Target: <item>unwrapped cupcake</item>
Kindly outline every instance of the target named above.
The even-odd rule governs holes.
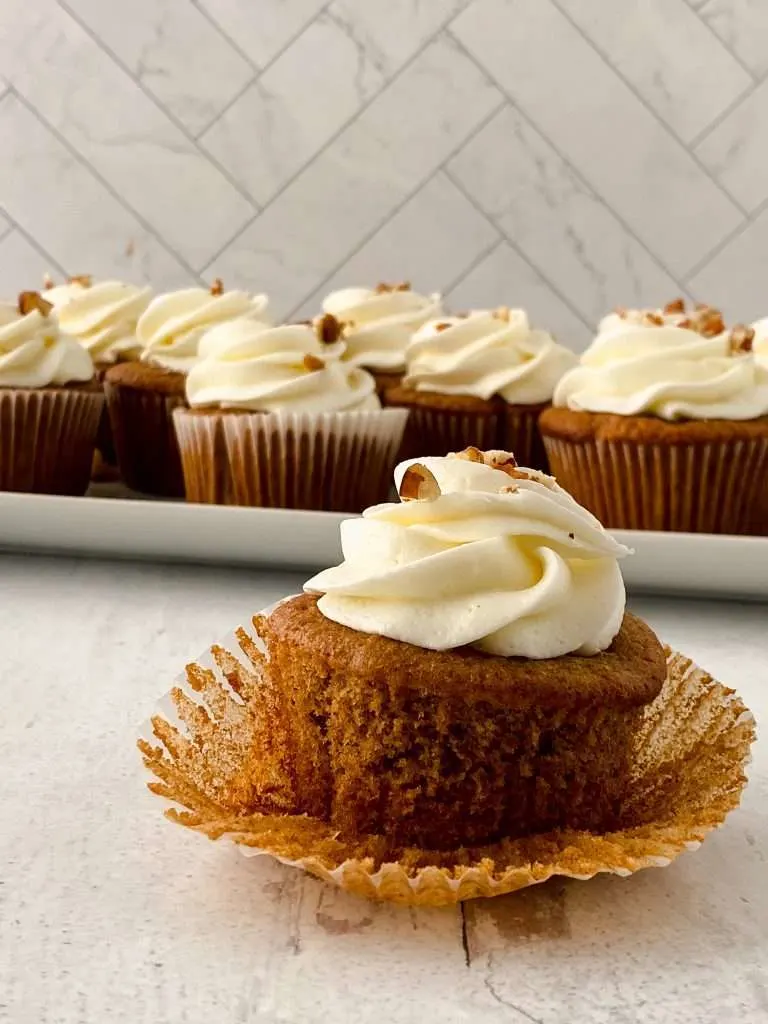
[[[541,415],[540,426],[553,472],[573,496],[613,528],[739,533],[745,531],[760,482],[768,467],[768,369],[756,360],[752,350],[753,328],[738,326],[727,332],[718,311],[699,306],[686,315],[677,301],[674,324],[657,311],[628,315],[623,311],[607,322],[581,358],[581,364],[564,376],[555,390],[553,407]]]
[[[52,312],[52,306],[37,293],[25,292],[20,295],[18,305],[0,304],[0,490],[82,495],[88,487],[96,434],[104,402],[101,386],[95,378],[93,363],[89,354],[76,340],[63,334]]]
[[[541,469],[547,464],[537,425],[539,414],[549,403],[558,380],[578,361],[573,353],[557,343],[546,331],[531,328],[525,311],[503,307],[492,311],[476,311],[460,316],[449,316],[429,321],[412,336],[406,351],[407,370],[402,385],[386,390],[385,405],[407,408],[410,413],[403,456],[442,455],[470,442],[480,448],[512,448],[524,464]]]
[[[174,423],[181,453],[187,500],[198,502],[344,511],[356,511],[386,495],[387,483],[403,434],[406,417],[404,410],[381,410],[372,375],[341,360],[345,350],[339,323],[327,314],[315,323],[300,323],[268,328],[252,320],[240,319],[215,327],[200,341],[200,357],[188,375],[185,388],[189,407],[174,410]]]
[[[413,291],[408,281],[397,284],[382,283],[373,288],[351,287],[331,292],[323,302],[323,312],[333,316],[342,324],[346,346],[344,360],[350,364],[368,370],[374,378],[379,393],[400,383],[405,369],[405,353],[412,334],[426,322],[442,314],[440,295],[436,293],[426,296]]]
[[[141,352],[141,358],[114,366],[105,376],[105,387],[120,468],[126,484],[137,491],[168,497],[184,496],[182,469],[172,421],[173,409],[185,404],[186,375],[196,360],[201,336],[213,326],[237,318],[248,318],[266,324],[268,300],[264,295],[252,296],[240,291],[225,291],[218,279],[210,289],[190,288],[164,294],[153,299],[137,322],[136,335]]]

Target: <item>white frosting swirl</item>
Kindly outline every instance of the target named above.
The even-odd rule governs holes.
[[[215,294],[204,288],[189,288],[161,295],[152,300],[137,324],[137,337],[143,349],[142,360],[171,370],[187,373],[197,358],[199,342],[204,333],[215,325],[238,318],[246,317],[266,324],[268,300],[265,295],[250,296],[244,292],[232,291]]]
[[[333,291],[323,300],[323,312],[331,314],[344,324],[344,333],[347,349],[344,360],[354,365],[381,371],[398,372],[405,368],[405,351],[412,334],[427,321],[441,314],[441,295],[424,296],[406,288],[373,289],[354,287]]]
[[[756,360],[768,368],[768,317],[756,321],[751,325],[755,333],[753,341],[753,349]]]
[[[94,370],[90,355],[77,341],[61,333],[54,317],[42,315],[37,309],[21,316],[14,305],[0,303],[0,387],[17,388],[35,388],[87,381],[93,377]]]
[[[529,469],[529,479],[515,479],[486,464],[448,457],[417,460],[435,477],[441,492],[437,499],[384,504],[366,510],[361,518],[342,522],[341,534],[344,562],[313,577],[304,587],[309,592],[322,594],[317,606],[327,618],[362,632],[380,635],[434,650],[445,650],[470,645],[492,654],[540,659],[573,653],[594,654],[609,647],[623,620],[626,593],[617,560],[629,552],[604,531],[600,523],[548,477]],[[410,463],[402,463],[395,472],[398,484]]]
[[[313,413],[376,409],[380,407],[371,375],[357,367],[350,367],[339,360],[345,349],[342,341],[328,346],[319,340],[316,330],[310,324],[292,324],[271,328],[250,319],[239,319],[218,326],[207,332],[200,344],[200,357],[187,376],[187,398],[191,406],[213,406],[244,409],[262,412],[308,412]]]
[[[731,355],[728,332],[709,338],[689,329],[671,326],[641,326],[623,322],[614,329],[600,333],[581,358],[581,364],[562,378],[555,391],[554,404],[576,410],[623,415],[651,415],[670,421],[681,419],[705,420],[709,419],[748,420],[768,414],[768,369],[760,366],[751,354]]]
[[[150,302],[151,289],[115,281],[106,281],[86,286],[76,281],[52,287],[43,292],[43,298],[52,303],[62,330],[85,346],[95,363],[113,363],[119,359],[136,358],[142,348],[136,337],[137,322]]]
[[[465,317],[451,317],[430,321],[414,334],[407,350],[407,371],[403,382],[406,387],[445,394],[470,395],[486,400],[498,394],[509,403],[525,405],[547,402],[551,399],[556,384],[566,371],[577,363],[576,355],[556,342],[546,331],[530,329],[526,313],[522,310],[476,311]]]

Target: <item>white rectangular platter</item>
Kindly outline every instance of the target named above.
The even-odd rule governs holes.
[[[106,497],[69,498],[0,492],[0,550],[34,553],[52,553],[100,557],[223,564],[308,571],[334,564],[340,560],[339,523],[348,516],[332,513],[228,507]],[[621,565],[629,587],[632,591],[768,600],[768,538],[623,531],[613,532],[636,553]]]

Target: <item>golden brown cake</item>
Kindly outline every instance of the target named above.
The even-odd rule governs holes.
[[[663,648],[648,626],[628,612],[610,649],[594,657],[569,656],[538,661],[490,656],[467,647],[449,651],[431,651],[383,637],[364,634],[326,619],[318,610],[316,596],[305,595],[280,605],[267,620],[265,632],[273,677],[278,682],[299,801],[305,812],[329,821],[344,834],[385,833],[396,842],[440,849],[562,828],[609,830],[623,824],[622,805],[628,786],[632,737],[646,706],[659,694],[666,673]]]

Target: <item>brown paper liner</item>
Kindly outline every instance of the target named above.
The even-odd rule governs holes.
[[[74,387],[28,389],[0,389],[0,490],[65,495],[83,495],[89,485],[95,438],[104,402],[100,389],[91,390],[87,385]]]
[[[107,378],[104,386],[117,459],[124,482],[132,490],[162,497],[184,498],[184,485],[180,457],[172,420],[173,410],[186,404],[182,395],[175,395],[113,383]]]
[[[461,451],[471,445],[483,450],[500,448],[500,434],[502,427],[502,414],[497,408],[481,411],[469,411],[453,410],[440,406],[432,407],[426,404],[415,404],[410,406],[407,424],[398,461],[429,456],[443,456],[450,452]]]
[[[507,405],[505,410],[504,431],[499,447],[514,454],[518,465],[549,472],[549,465],[543,440],[538,427],[538,420],[541,413],[550,403],[529,406],[519,405]]]
[[[355,512],[386,499],[407,416],[402,409],[316,414],[294,413],[269,414],[176,409],[174,423],[178,439],[188,501],[202,503]]]
[[[768,467],[767,465],[757,490],[757,494],[750,511],[748,531],[752,535],[768,537]]]
[[[249,854],[268,854],[361,896],[404,904],[444,905],[479,896],[495,896],[541,882],[557,874],[584,880],[602,872],[627,875],[646,867],[665,866],[687,849],[695,848],[737,805],[746,780],[745,769],[754,735],[754,719],[737,695],[680,654],[668,650],[668,678],[658,698],[649,706],[636,739],[632,788],[628,796],[628,811],[641,826],[603,834],[562,831],[445,852],[413,848],[392,849],[384,836],[361,835],[346,843],[327,822],[298,813],[294,806],[292,780],[281,755],[286,739],[275,730],[274,701],[259,640],[241,628],[232,639],[245,660],[222,646],[212,647],[208,663],[187,666],[185,681],[170,692],[138,744],[153,779],[148,788],[177,806],[165,811],[168,818],[212,839],[227,838]]]
[[[560,485],[609,528],[740,534],[749,531],[749,524],[768,466],[768,438],[756,438],[704,444],[670,444],[612,440],[577,442],[546,436],[544,441],[552,472]]]

